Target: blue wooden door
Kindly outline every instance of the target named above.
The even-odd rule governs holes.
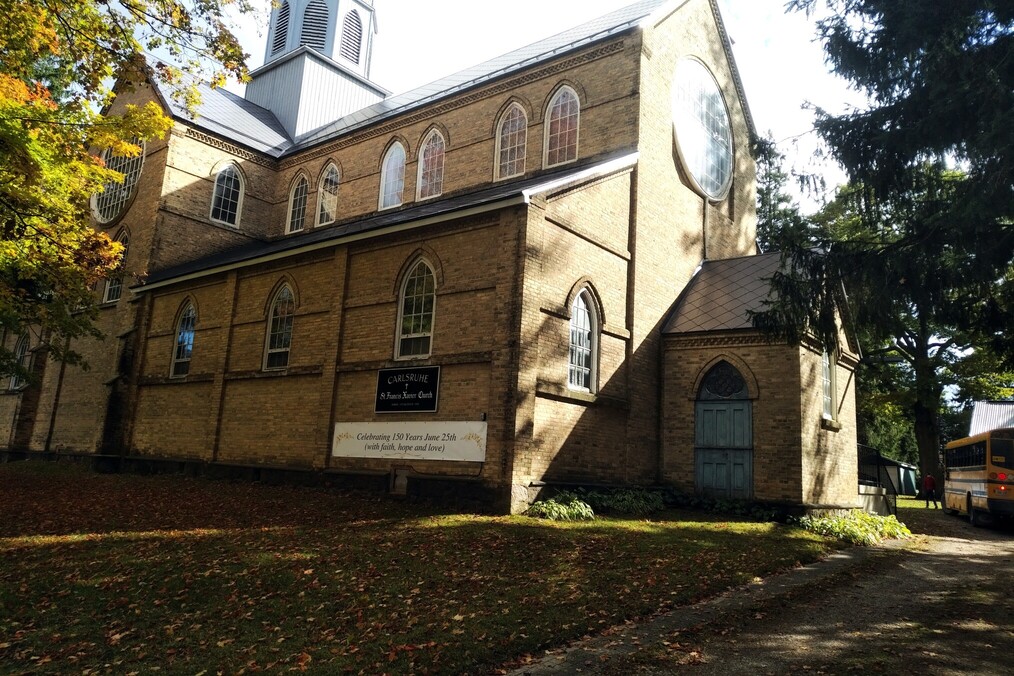
[[[697,401],[695,421],[696,483],[699,492],[712,497],[746,499],[752,497],[752,404],[749,400],[719,401]]]

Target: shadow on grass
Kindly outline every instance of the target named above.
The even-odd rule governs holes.
[[[712,516],[675,512],[650,520],[605,519],[590,523],[562,524],[517,517],[488,517],[442,513],[427,507],[315,489],[270,487],[170,477],[103,476],[63,470],[32,474],[31,468],[0,466],[0,491],[12,490],[0,518],[0,658],[17,672],[47,664],[55,671],[110,666],[115,671],[144,671],[157,665],[175,671],[305,667],[325,673],[345,670],[382,673],[487,671],[507,660],[709,596],[763,575],[821,557],[829,547],[822,539],[781,525],[719,521]]]

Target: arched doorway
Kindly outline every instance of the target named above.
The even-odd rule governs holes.
[[[746,499],[752,497],[752,407],[746,382],[740,372],[727,361],[721,361],[712,368],[704,379],[697,395],[695,410],[695,440],[696,488],[699,493],[713,497]]]

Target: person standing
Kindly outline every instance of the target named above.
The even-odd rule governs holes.
[[[932,474],[927,474],[923,477],[922,486],[923,492],[926,503],[926,508],[928,508],[930,500],[932,500],[935,509],[939,509],[935,493],[936,487],[935,479]]]

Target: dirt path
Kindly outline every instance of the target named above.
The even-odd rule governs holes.
[[[773,579],[721,598],[597,640],[597,644],[576,646],[517,672],[521,674],[574,673],[617,674],[662,674],[676,671],[709,674],[836,674],[862,671],[929,674],[1014,674],[1014,528],[972,528],[966,521],[935,511],[908,509],[899,515],[919,537],[903,545],[855,551]]]

